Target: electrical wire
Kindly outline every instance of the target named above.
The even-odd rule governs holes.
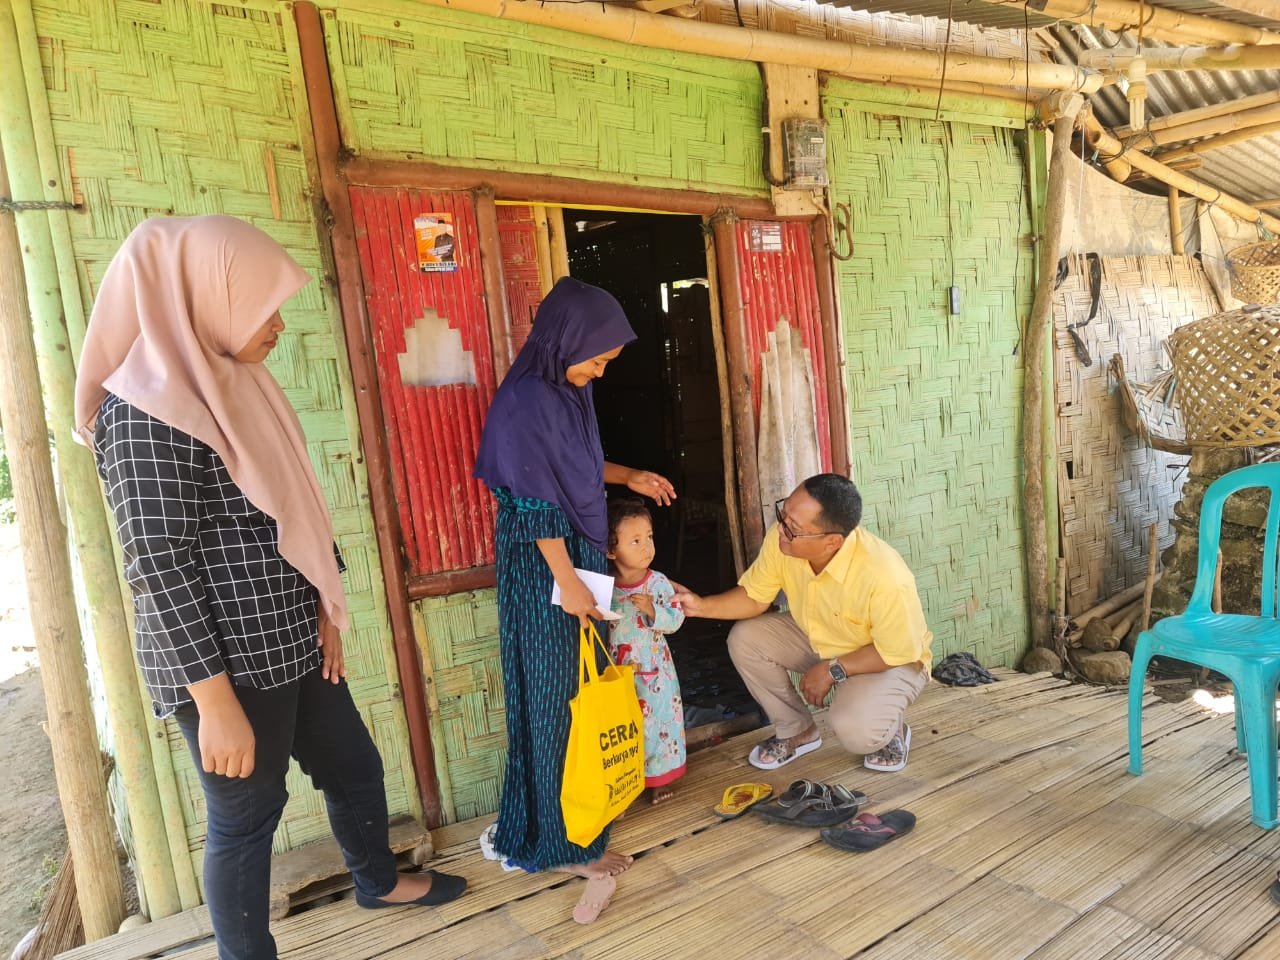
[[[953,196],[953,189],[950,160],[951,124],[942,124],[942,142],[947,201],[946,208],[947,230],[947,243],[950,277],[950,287],[956,287],[956,277],[957,273],[954,243],[954,230],[952,218]],[[944,45],[941,73],[935,110],[935,122],[941,122],[941,109],[945,91],[945,86],[954,21],[952,17],[954,0],[948,0],[947,17],[948,22]],[[948,290],[948,316],[951,310],[951,290]]]

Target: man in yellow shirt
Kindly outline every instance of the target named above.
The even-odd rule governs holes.
[[[787,670],[803,673],[799,689],[810,705],[819,706],[835,687],[829,714],[830,727],[846,750],[863,756],[866,768],[889,773],[905,768],[911,735],[904,713],[925,686],[930,670],[932,633],[927,628],[913,576],[900,555],[889,545],[860,527],[862,500],[853,482],[836,474],[819,474],[804,481],[789,497],[775,504],[776,524],[769,530],[758,557],[732,590],[705,598],[680,589],[675,596],[688,616],[740,621],[729,634],[728,645],[732,660],[751,693],[773,723],[776,733],[752,749],[749,759],[757,768],[773,770],[822,745],[810,712],[793,687]],[[785,593],[790,612],[765,613],[780,593]]]

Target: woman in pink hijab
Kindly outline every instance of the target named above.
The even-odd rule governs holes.
[[[203,884],[221,960],[275,960],[276,946],[267,926],[271,841],[287,799],[285,777],[291,755],[325,795],[327,811],[363,907],[442,904],[462,895],[465,879],[435,872],[399,875],[387,841],[387,812],[381,759],[348,690],[340,633],[349,621],[327,504],[312,469],[298,417],[264,363],[285,327],[278,309],[311,279],[276,242],[254,226],[229,216],[149,219],[131,233],[103,278],[89,325],[76,388],[77,432],[92,446],[115,519],[134,602],[138,659],[158,717],[175,717],[199,770],[209,816]]]

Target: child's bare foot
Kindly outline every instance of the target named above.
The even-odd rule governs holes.
[[[664,788],[653,788],[650,792],[650,803],[655,806],[670,800],[676,795],[674,789],[662,787]]]
[[[615,853],[607,850],[604,855],[597,860],[584,864],[566,864],[554,869],[558,872],[563,872],[589,879],[616,876],[627,870],[633,863],[633,857]]]

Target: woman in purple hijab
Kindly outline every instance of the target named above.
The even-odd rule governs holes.
[[[629,867],[631,858],[607,851],[608,829],[587,848],[568,841],[561,811],[560,793],[570,721],[569,701],[577,692],[578,626],[601,616],[590,591],[573,570],[606,571],[607,514],[604,483],[623,484],[665,506],[676,496],[670,483],[662,476],[605,462],[592,400],[592,382],[635,336],[618,301],[605,291],[568,277],[560,279],[538,309],[530,336],[501,385],[488,412],[475,471],[497,496],[496,574],[508,741],[507,769],[493,843],[497,853],[528,872],[557,869],[591,878],[615,875]],[[562,608],[550,604],[553,583],[561,589]]]

